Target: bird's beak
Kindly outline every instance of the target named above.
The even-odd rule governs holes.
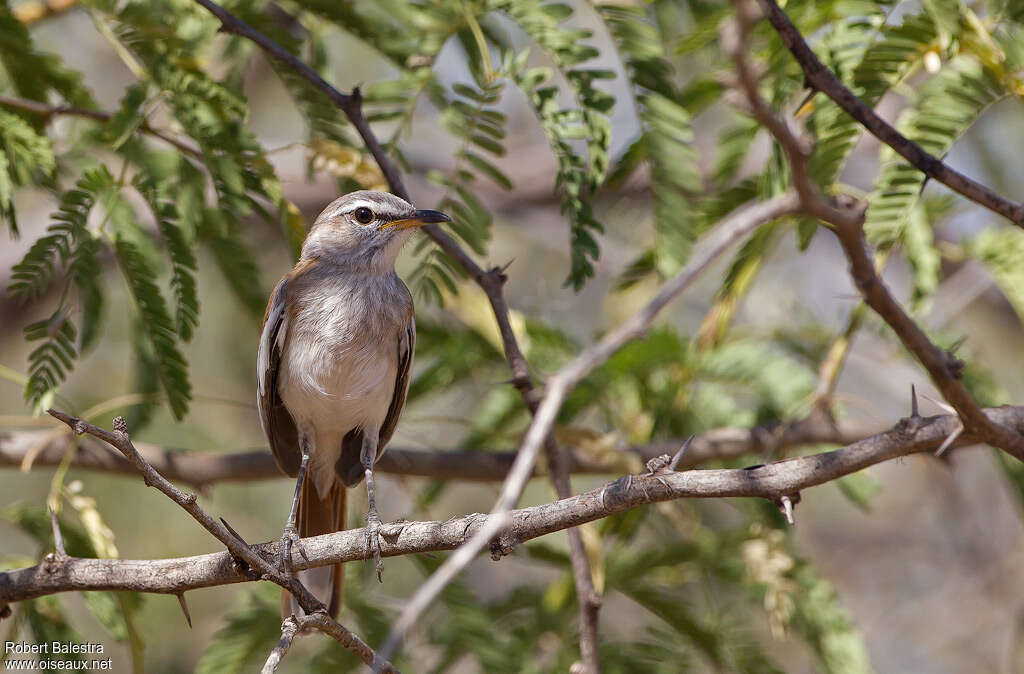
[[[397,230],[421,227],[428,224],[444,222],[450,222],[451,218],[444,213],[434,210],[416,210],[407,218],[391,221],[382,225],[380,229],[393,229]]]

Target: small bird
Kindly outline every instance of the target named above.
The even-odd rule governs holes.
[[[366,477],[369,506],[367,552],[374,556],[379,579],[382,567],[378,535],[380,523],[374,495],[373,467],[394,432],[408,393],[416,336],[411,293],[393,269],[397,255],[415,227],[451,220],[443,212],[417,209],[401,198],[382,192],[356,191],[336,199],[320,213],[304,242],[298,263],[274,288],[266,310],[258,353],[258,403],[262,427],[280,470],[298,479],[281,546],[283,568],[290,573],[291,546],[297,538],[334,532],[345,528],[345,491]],[[342,566],[338,565],[299,572],[299,579],[337,616],[341,601]],[[282,601],[282,617],[299,613],[299,608],[286,591]]]

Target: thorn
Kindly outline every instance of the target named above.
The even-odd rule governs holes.
[[[810,105],[818,92],[812,88],[798,106],[797,105],[796,111],[793,116],[798,119],[807,116],[813,110],[813,106]]]
[[[937,400],[925,394],[921,394],[922,397],[928,400],[933,403],[945,412],[952,415],[958,415],[955,409],[944,401]]]
[[[507,282],[508,278],[504,271],[511,263],[511,261],[503,267],[498,267],[496,266],[489,269],[487,273],[494,277],[498,280],[499,284],[503,285]]]
[[[943,455],[943,454],[963,432],[964,428],[962,424],[958,424],[958,427],[948,436],[934,453],[937,458]]]
[[[187,624],[190,629],[192,628],[192,623],[189,610],[186,601],[184,593],[181,593],[176,595],[180,606],[183,612]]]
[[[916,388],[913,383],[911,386],[911,419],[917,419],[920,417],[919,412],[919,407],[918,400],[916,392]]]
[[[684,442],[672,458],[668,465],[668,471],[675,471],[681,460],[692,443],[695,435],[690,435]]]
[[[248,545],[244,539],[238,533],[223,517],[220,517],[219,520],[231,534],[243,544]]]
[[[779,506],[786,518],[787,522],[791,525],[795,525],[794,510],[791,498],[787,495],[783,495],[780,499]]]
[[[65,544],[56,514],[52,508],[48,508],[55,544],[56,554],[61,557],[67,556],[66,553]]]
[[[961,337],[954,342],[946,349],[949,354],[954,355],[963,345],[967,339],[967,335]]]

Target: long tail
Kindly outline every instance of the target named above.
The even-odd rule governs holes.
[[[296,519],[299,536],[304,537],[332,533],[344,529],[346,516],[346,488],[339,481],[335,483],[324,499],[319,497],[313,480],[308,479],[303,482]],[[331,616],[337,618],[342,603],[343,585],[343,564],[337,564],[329,567],[319,567],[298,572],[298,578],[315,596],[327,605]],[[283,590],[281,611],[283,618],[293,615],[301,615],[302,610],[289,592]]]

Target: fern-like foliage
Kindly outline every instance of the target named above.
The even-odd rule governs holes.
[[[177,210],[175,204],[153,181],[143,176],[134,182],[135,187],[145,199],[156,221],[157,226],[164,240],[171,262],[171,288],[175,298],[175,329],[179,337],[184,341],[190,341],[194,330],[198,323],[199,303],[194,275],[196,268],[196,259],[182,229],[177,222]]]
[[[26,326],[25,337],[28,342],[41,342],[29,355],[28,381],[25,388],[25,399],[38,411],[48,408],[56,391],[71,370],[78,355],[75,345],[77,331],[65,306],[46,319]]]
[[[9,293],[24,302],[36,300],[62,276],[78,290],[78,299],[86,327],[82,334],[82,348],[87,348],[95,339],[99,318],[102,314],[103,297],[99,287],[102,271],[98,258],[100,244],[87,227],[87,219],[94,206],[116,183],[106,168],[88,170],[73,188],[66,192],[46,234],[37,240],[13,270]],[[32,359],[25,398],[36,407],[55,391],[71,369],[77,354],[75,349],[60,349],[61,358]],[[71,304],[62,306],[43,324],[37,323],[26,328],[26,338],[32,341],[47,337],[51,342],[59,335],[64,339],[77,333],[70,321]]]
[[[148,337],[154,352],[160,381],[172,414],[179,419],[186,413],[191,395],[191,388],[188,377],[187,364],[178,347],[175,325],[156,281],[156,273],[134,243],[118,237],[114,246],[117,258],[140,315],[140,326]]]
[[[512,78],[526,95],[539,119],[558,163],[555,188],[560,192],[562,213],[569,219],[571,262],[566,283],[578,291],[594,273],[593,262],[600,254],[596,235],[604,230],[593,211],[590,198],[603,181],[609,162],[608,153],[611,137],[608,115],[614,103],[612,97],[595,86],[595,82],[614,77],[611,71],[580,67],[598,55],[597,50],[583,41],[592,36],[589,30],[565,28],[560,24],[572,15],[572,8],[566,5],[519,0],[515,2],[497,2],[489,6],[508,15],[549,54],[572,90],[578,106],[564,109],[558,102],[559,88],[549,83],[551,72],[548,68],[525,68],[522,60]],[[575,141],[583,141],[587,149],[587,156],[576,153]]]
[[[966,246],[967,253],[982,262],[988,270],[1021,319],[1024,320],[1024,266],[1020,262],[1024,257],[1024,233],[1020,229],[989,227],[968,240]]]
[[[239,674],[251,670],[263,653],[275,643],[280,636],[279,619],[279,603],[276,597],[269,599],[270,591],[249,593],[243,606],[229,616],[227,622],[215,635],[196,667],[197,674]]]
[[[23,97],[37,101],[46,102],[51,91],[72,104],[87,108],[96,107],[90,92],[84,87],[80,73],[65,66],[58,56],[36,50],[28,30],[11,11],[10,2],[0,3],[0,63],[3,67],[5,84]]]
[[[0,220],[5,221],[16,236],[18,231],[13,199],[15,187],[33,184],[47,184],[51,182],[56,168],[56,162],[49,138],[38,133],[23,117],[0,109]]]
[[[960,136],[987,107],[1005,95],[1005,90],[995,75],[974,58],[963,55],[944,65],[942,70],[920,88],[918,104],[902,115],[898,127],[910,139],[935,156],[943,157]],[[925,183],[925,175],[901,159],[890,159],[875,184],[875,192],[868,211],[865,229],[871,242],[882,247],[888,246],[900,240],[907,221]]]
[[[487,207],[474,193],[473,186],[478,177],[484,177],[505,190],[513,188],[510,179],[493,163],[493,159],[504,155],[505,115],[497,109],[505,86],[505,79],[499,75],[512,67],[507,63],[499,72],[489,73],[476,72],[475,86],[456,82],[449,97],[450,105],[442,116],[441,123],[449,133],[462,141],[454,154],[456,162],[450,174],[433,171],[427,178],[446,190],[437,208],[452,215],[451,232],[478,254],[484,254],[490,238],[491,214]],[[442,288],[455,293],[454,277],[463,274],[444,252],[423,240],[416,248],[422,257],[413,275],[421,295],[439,302],[442,298]]]
[[[656,240],[655,258],[658,271],[664,275],[671,275],[684,264],[698,233],[695,226],[693,202],[702,189],[696,154],[692,146],[693,137],[689,112],[678,102],[681,97],[672,80],[672,67],[666,59],[664,48],[665,41],[656,24],[649,19],[647,8],[624,6],[603,5],[599,8],[625,60],[637,102],[642,131],[627,153],[628,165],[634,167],[640,157],[646,157],[650,165],[651,194],[654,204]]]

